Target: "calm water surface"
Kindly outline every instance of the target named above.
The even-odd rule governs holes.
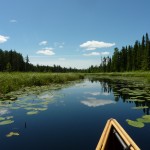
[[[128,125],[125,119],[135,119],[149,113],[149,109],[144,109],[136,110],[131,108],[136,106],[134,102],[128,102],[121,96],[114,95],[115,88],[110,88],[107,81],[94,81],[92,82],[87,80],[83,82],[77,84],[71,87],[64,88],[59,90],[47,91],[37,94],[30,94],[19,97],[17,101],[10,102],[12,101],[1,102],[0,109],[0,117],[2,117],[6,120],[13,120],[14,122],[10,124],[4,125],[0,125],[0,150],[11,150],[9,149],[18,150],[60,150],[58,149],[67,150],[94,150],[96,146],[107,120],[110,118],[115,118],[123,127],[129,134],[142,150],[149,150],[150,144],[149,140],[150,138],[150,124],[145,124],[144,128],[136,128]],[[5,137],[10,132],[16,132],[20,134],[19,136]]]

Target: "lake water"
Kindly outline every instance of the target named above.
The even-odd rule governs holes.
[[[0,102],[0,119],[1,117],[0,126],[0,150],[11,150],[9,149],[18,150],[60,150],[58,149],[67,150],[94,150],[96,146],[106,123],[109,118],[115,118],[122,126],[142,150],[149,150],[150,142],[149,144],[150,134],[150,123],[145,123],[143,128],[138,128],[128,125],[125,119],[137,120],[135,119],[140,118],[145,114],[149,114],[149,108],[137,109],[132,108],[136,106],[140,106],[138,102],[128,101],[128,94],[117,93],[116,90],[120,90],[123,83],[112,83],[106,80],[96,81],[85,80],[84,82],[78,83],[72,86],[63,88],[58,90],[48,90],[44,92],[36,94],[32,93],[23,96],[19,96],[16,101],[6,101]],[[18,133],[19,136],[6,137],[11,132]],[[139,102],[143,105],[146,106],[150,103],[143,101],[145,102]],[[9,123],[5,124],[6,119]]]

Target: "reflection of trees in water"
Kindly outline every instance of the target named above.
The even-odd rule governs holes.
[[[134,103],[136,107],[139,107],[148,106],[148,108],[143,108],[144,115],[145,114],[150,114],[150,101],[147,101],[145,97],[147,96],[145,95],[141,95],[143,96],[142,100],[144,100],[143,102],[133,101],[127,101],[132,97],[134,96],[129,95],[128,91],[127,93],[122,92],[121,89],[126,88],[128,88],[133,91],[138,89],[141,90],[147,90],[148,87],[137,86],[128,81],[119,80],[103,79],[104,78],[99,79],[95,78],[96,79],[92,78],[94,79],[90,80],[92,83],[95,82],[99,82],[101,87],[101,92],[110,94],[109,93],[113,92],[114,96],[114,99],[117,103],[120,99],[125,103]]]
[[[99,79],[94,79],[94,78],[90,80],[92,83],[95,82],[99,82],[101,87],[101,92],[105,93],[109,93],[107,94],[111,93],[112,89],[111,85],[111,81],[110,81],[107,79],[101,79],[103,80]]]

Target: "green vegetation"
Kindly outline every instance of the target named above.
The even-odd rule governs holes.
[[[38,114],[38,111],[31,111],[26,113],[28,114],[26,115],[33,115]]]
[[[144,123],[137,121],[135,121],[127,119],[128,120],[126,120],[129,125],[135,127],[140,128],[144,127]]]
[[[145,115],[140,118],[137,118],[136,121],[130,120],[128,119],[126,120],[128,124],[134,127],[136,127],[140,128],[144,127],[144,123],[150,123],[150,115]]]
[[[10,124],[14,122],[13,120],[4,120],[6,121],[2,121],[1,120],[0,125],[5,125]]]
[[[17,132],[10,132],[10,133],[6,135],[6,137],[19,136],[19,133]]]
[[[36,66],[28,62],[30,62],[28,55],[24,58],[23,58],[22,54],[18,53],[17,52],[12,50],[8,51],[7,50],[3,51],[4,50],[0,49],[0,71],[5,72],[36,72],[59,72],[63,73],[70,72],[82,72],[86,71],[82,69],[71,68],[61,67],[60,65],[48,66],[40,65],[36,65]]]
[[[85,78],[83,77],[85,76],[81,74],[69,73],[58,73],[60,74],[52,73],[29,73],[13,72],[9,73],[5,72],[1,73],[0,74],[0,98],[1,96],[1,95],[9,92],[17,90],[21,88],[28,87],[36,86],[49,85],[59,84],[68,83],[66,82],[77,80]],[[15,97],[12,98],[15,99]]]
[[[148,34],[146,33],[145,37],[144,34],[141,41],[142,42],[136,41],[134,45],[129,45],[124,47],[120,50],[117,48],[115,48],[112,57],[105,57],[101,59],[101,65],[99,66],[91,66],[88,71],[89,72],[91,73],[96,72],[116,72],[133,71],[141,70],[144,71],[149,71],[150,69],[150,42]]]

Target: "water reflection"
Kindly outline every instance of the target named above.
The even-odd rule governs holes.
[[[59,95],[60,98],[60,95],[58,94],[54,94],[57,92],[55,91],[45,91],[47,92],[42,92],[38,94],[26,94],[19,97],[15,100],[6,100],[0,101],[0,125],[5,125],[14,123],[14,116],[10,116],[10,114],[12,115],[14,111],[18,110],[18,109],[27,111],[26,112],[26,115],[35,115],[43,111],[46,111],[48,109],[48,105],[53,102],[54,102]],[[26,122],[25,122],[24,126],[26,129],[27,125]]]
[[[110,104],[116,103],[114,101],[110,100],[94,99],[87,99],[89,100],[85,100],[81,101],[81,103],[89,107],[96,107],[105,105]]]
[[[97,83],[98,81],[101,87],[101,93],[105,93],[105,95],[109,95],[112,92],[114,96],[114,99],[117,103],[120,100],[125,103],[133,103],[135,105],[134,109],[136,109],[143,110],[144,114],[150,114],[150,86],[148,85],[146,85],[141,82],[136,82],[124,80],[114,79],[116,80],[106,79],[102,79],[92,78],[94,79],[90,80],[93,84],[95,82]],[[91,94],[92,96],[92,93]]]

